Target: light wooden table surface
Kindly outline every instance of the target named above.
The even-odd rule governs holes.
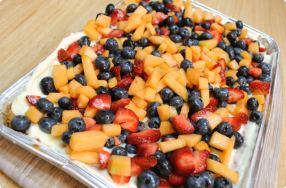
[[[47,56],[58,45],[62,38],[73,32],[79,31],[88,19],[94,18],[99,11],[103,11],[108,2],[116,2],[116,0],[71,0],[67,1],[53,0],[39,0],[35,1],[29,0],[2,0],[0,4],[0,78],[1,82],[0,87],[0,92],[2,91],[26,73],[33,67]],[[286,74],[286,68],[285,64],[286,54],[286,2],[282,0],[222,0],[199,0],[203,3],[233,17],[240,19],[249,24],[273,36],[279,44],[281,51],[282,76]],[[12,169],[4,171],[11,177],[18,171],[22,170],[26,177],[14,177],[15,181],[23,185],[23,178],[28,178],[32,181],[40,183],[41,187],[49,187],[50,182],[59,187],[77,187],[81,185],[72,178],[56,168],[44,161],[35,157],[17,146],[0,137],[0,157],[7,157],[7,165],[11,165]],[[280,188],[286,185],[286,128],[284,127],[282,131],[277,186]],[[0,173],[0,187],[19,187],[12,180],[2,173]],[[286,92],[286,81],[284,77],[283,91]],[[286,98],[284,98],[284,106],[286,103]]]

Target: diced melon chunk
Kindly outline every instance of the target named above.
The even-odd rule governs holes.
[[[113,175],[127,176],[131,176],[131,158],[126,156],[112,155],[109,160],[108,165],[108,172]]]
[[[190,109],[189,110],[189,105],[186,103],[184,103],[181,109],[180,114],[186,114],[187,115],[188,114]]]
[[[187,78],[188,82],[189,82],[194,85],[197,85],[199,81],[200,76],[202,75],[202,71],[198,69],[190,68],[188,69],[187,70]]]
[[[163,36],[151,36],[147,38],[151,41],[150,42],[156,45],[158,45],[162,44],[165,39],[165,37]]]
[[[211,39],[209,40],[205,40],[199,41],[199,46],[203,46],[206,47],[211,50],[212,49],[216,47],[218,43],[216,39]]]
[[[70,99],[70,94],[56,93],[49,93],[47,97],[45,98],[47,99],[51,102],[53,103],[57,103],[60,98],[65,97],[69,97]]]
[[[169,76],[166,76],[171,73],[168,73],[164,78],[164,80],[167,86],[171,88],[174,92],[180,96],[186,101],[188,100],[188,94],[187,89],[178,82],[174,80],[175,79]]]
[[[63,133],[68,130],[68,125],[66,124],[57,124],[53,126],[51,132],[51,136],[55,137],[59,137],[62,136]]]
[[[219,157],[220,159],[222,154],[222,151],[219,150],[212,147],[210,149],[212,154],[213,154]]]
[[[144,67],[150,67],[148,66],[153,67],[160,65],[162,62],[163,64],[165,60],[163,58],[151,55],[147,55],[144,60]]]
[[[28,119],[33,123],[38,123],[39,121],[43,116],[43,114],[34,106],[30,106],[27,111],[26,110],[25,117],[26,115]]]
[[[108,80],[108,86],[109,88],[113,88],[117,85],[117,81],[116,77],[114,77]]]
[[[145,87],[145,82],[141,77],[137,76],[136,76],[134,80],[132,82],[129,88],[128,93],[131,95],[135,95],[136,92],[144,89]]]
[[[142,38],[146,27],[146,23],[144,22],[140,24],[138,28],[137,26],[137,28],[133,34],[131,38],[133,41],[137,41],[141,39]]]
[[[145,110],[148,104],[146,101],[136,96],[134,98],[133,96],[132,102],[137,106],[140,108]]]
[[[158,105],[157,110],[158,114],[161,121],[168,121],[170,117],[170,106],[166,104],[164,104],[159,106]]]
[[[180,138],[173,140],[172,140],[161,142],[159,143],[159,147],[162,152],[165,153],[176,150],[182,148],[186,146],[186,143],[184,139],[178,139]]]
[[[99,157],[98,152],[94,151],[71,151],[70,156],[71,159],[80,161],[81,162],[92,165],[99,164]]]
[[[80,83],[75,80],[72,80],[69,84],[69,88],[70,94],[72,98],[77,98],[78,96],[78,94],[77,89],[82,85]]]
[[[199,90],[208,89],[209,88],[208,83],[208,79],[203,77],[200,77],[199,80],[199,85],[198,83],[199,89]]]
[[[75,68],[71,67],[67,69],[67,76],[68,80],[72,80],[75,76],[74,69]]]
[[[82,114],[77,110],[64,110],[62,114],[62,123],[67,124],[72,118],[81,117],[82,117]]]
[[[145,89],[143,89],[138,91],[133,95],[138,97],[140,98],[143,99],[145,98]]]
[[[214,113],[210,114],[207,118],[209,122],[209,125],[212,130],[217,127],[217,125],[221,123],[222,121],[222,120],[221,116],[218,115]]]
[[[152,87],[148,87],[146,88],[145,89],[145,95],[144,99],[149,102],[153,102],[155,98],[156,92],[157,91],[151,88]]]
[[[209,145],[213,147],[224,151],[225,150],[228,148],[230,142],[230,138],[226,137],[228,136],[223,135],[220,133],[216,131],[212,134],[212,135],[210,139]]]
[[[117,136],[121,134],[121,126],[118,124],[105,124],[102,126],[102,130],[106,135],[111,136]]]
[[[69,88],[69,86],[67,85],[65,85],[59,88],[58,89],[59,92],[65,94],[69,94],[70,93]]]
[[[86,35],[92,40],[98,40],[101,36],[99,32],[93,27],[89,25],[86,25],[83,30]]]
[[[142,22],[141,19],[142,15],[134,13],[128,18],[128,21],[125,28],[124,29],[125,32],[130,32],[134,30],[139,26],[140,26],[141,22]]]
[[[97,56],[93,49],[89,46],[85,45],[84,44],[80,50],[79,54],[82,56],[86,56],[90,58],[92,60],[90,61],[94,61],[95,60]]]
[[[163,101],[159,93],[157,93],[155,97],[154,102],[156,102],[163,103]]]
[[[77,104],[79,108],[84,108],[88,105],[89,101],[89,98],[86,96],[82,94],[80,94],[77,100]]]
[[[209,103],[210,101],[209,90],[210,89],[202,89],[201,91],[200,89],[201,97],[205,108]]]
[[[210,148],[209,148],[207,143],[203,141],[198,142],[195,146],[194,145],[195,150],[201,151],[199,150],[205,150],[210,151]]]
[[[174,133],[176,132],[173,127],[171,123],[168,121],[161,121],[160,128],[160,132],[162,136]]]
[[[56,88],[57,89],[58,89],[63,86],[64,86],[68,83],[67,70],[66,66],[64,65],[54,65],[53,70],[53,74],[54,84]]]
[[[148,86],[154,89],[156,89],[161,78],[161,74],[160,69],[159,67],[156,67],[152,73],[151,76],[149,76],[148,80],[146,82],[146,86]]]
[[[149,31],[151,35],[155,35],[156,33],[154,26],[150,23],[147,23],[146,27],[148,31]],[[150,13],[150,15],[151,15],[151,14]]]
[[[124,107],[131,110],[139,117],[139,120],[143,120],[145,117],[147,113],[146,111],[142,109],[137,106],[131,101],[130,102],[127,106]]]
[[[187,135],[179,135],[178,139],[179,138],[180,139],[184,139],[186,143],[187,146],[189,147],[193,147],[201,140],[202,136],[197,134],[189,134]]]
[[[82,62],[85,75],[87,81],[87,85],[92,87],[95,88],[97,87],[97,78],[92,61],[88,56],[82,56]]]
[[[169,67],[174,67],[178,65],[177,62],[170,53],[166,53],[162,55],[162,57],[165,61]]]
[[[87,106],[84,113],[84,117],[88,117],[92,118],[95,117],[97,110],[97,109]]]
[[[95,89],[91,88],[93,87],[87,86],[81,86],[77,88],[77,93],[80,95],[84,95],[90,99],[94,97],[95,95],[96,97],[96,93]]]
[[[112,18],[103,14],[101,14],[96,18],[96,22],[95,23],[100,26],[105,27],[105,28],[110,26],[111,19]]]
[[[232,152],[234,148],[235,142],[235,136],[232,136],[230,139],[230,141],[228,146],[226,150],[222,152],[221,157],[220,155],[222,163],[227,166],[228,166],[231,156]]]
[[[146,14],[148,12],[144,7],[140,5],[141,6],[138,6],[136,10],[135,9],[134,14],[138,14],[142,16]]]

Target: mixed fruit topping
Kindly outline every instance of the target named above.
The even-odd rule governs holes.
[[[72,43],[65,49],[60,49],[57,56],[59,64],[53,66],[52,76],[42,78],[39,86],[45,97],[30,95],[26,96],[29,107],[24,116],[16,115],[10,125],[15,131],[26,132],[32,123],[37,124],[42,131],[62,140],[66,147],[66,151],[72,159],[107,170],[113,181],[120,184],[128,183],[132,176],[138,177],[136,181],[139,188],[162,188],[184,186],[188,188],[205,187],[230,187],[239,181],[239,174],[229,167],[232,151],[245,145],[242,131],[249,120],[260,125],[266,96],[269,92],[271,66],[263,61],[265,49],[259,42],[248,37],[248,32],[241,21],[222,23],[222,18],[192,7],[190,3],[179,0],[148,1],[128,0],[117,8],[112,4],[107,5],[105,13],[101,13],[87,23],[84,28],[85,36]]]

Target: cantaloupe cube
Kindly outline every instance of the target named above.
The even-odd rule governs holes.
[[[72,160],[76,160],[84,163],[92,165],[99,164],[99,156],[98,152],[94,151],[71,151],[70,156],[70,157]]]
[[[140,108],[145,110],[147,107],[148,103],[144,100],[136,96],[132,98],[132,102],[137,106]]]
[[[202,151],[200,150],[205,150],[210,151],[210,148],[209,148],[207,143],[203,141],[198,142],[195,146],[194,145],[195,150]]]
[[[198,46],[193,46],[189,47],[192,49],[192,57],[193,61],[195,61],[199,60],[199,59],[201,55],[201,48]]]
[[[219,150],[212,147],[210,147],[211,153],[219,157],[220,159],[222,154],[222,151]]]
[[[113,175],[127,176],[131,176],[131,158],[126,156],[112,155],[111,156],[108,163],[108,172]]]
[[[131,38],[133,41],[137,41],[141,39],[142,38],[146,27],[146,23],[144,22],[140,24],[138,28],[137,26],[137,28],[133,34]]]
[[[235,70],[227,70],[225,74],[227,78],[228,77],[231,77],[236,80],[238,79],[237,74],[236,76],[237,71]]]
[[[171,77],[166,77],[165,75],[164,80],[167,86],[171,88],[174,92],[180,96],[186,101],[188,100],[188,94],[187,89],[178,82],[176,81]]]
[[[138,91],[133,95],[136,96],[142,99],[145,99],[145,89],[143,89]]]
[[[219,23],[214,23],[212,24],[211,25],[211,29],[214,30],[218,31],[219,33],[223,33],[224,31],[224,27],[218,24]]]
[[[252,58],[252,56],[246,51],[242,51],[240,54],[243,58],[247,60],[251,60]]]
[[[47,97],[45,98],[47,99],[51,102],[53,103],[57,103],[59,99],[63,97],[67,97],[70,98],[70,94],[56,93],[49,93]]]
[[[147,23],[151,24],[153,26],[151,23],[153,18],[152,14],[150,13],[147,14],[143,16],[142,15],[142,20]],[[157,33],[155,32],[156,33],[152,35],[154,35]],[[147,29],[149,30],[148,27]]]
[[[131,100],[130,103],[126,106],[124,107],[131,110],[138,116],[139,120],[143,120],[146,116],[147,112],[144,110],[135,105]]]
[[[179,138],[180,139],[184,139],[186,143],[187,146],[189,147],[193,147],[198,143],[199,143],[202,137],[201,135],[195,134],[189,134],[187,135],[179,135],[178,139]]]
[[[178,66],[177,62],[170,53],[164,53],[166,54],[162,54],[162,58],[165,60],[166,64],[170,67],[174,67]]]
[[[254,95],[254,97],[259,101],[257,102],[261,105],[264,105],[265,103],[265,99],[264,95]]]
[[[94,108],[87,106],[84,113],[84,117],[90,117],[91,118],[95,117],[97,110]]]
[[[109,88],[113,88],[117,85],[117,81],[116,77],[114,77],[108,80],[108,86]]]
[[[257,42],[253,42],[249,44],[248,47],[248,51],[252,53],[253,54],[259,53],[259,46]]]
[[[197,69],[190,68],[188,69],[187,70],[187,74],[186,74],[188,82],[189,82],[194,85],[197,85],[199,81],[200,76],[202,75],[202,71]]]
[[[162,136],[175,133],[176,132],[173,127],[171,123],[168,121],[161,121],[160,126],[160,132]]]
[[[67,131],[68,131],[68,125],[66,124],[57,124],[53,126],[51,132],[51,136],[55,137],[59,137],[62,136],[63,133]]]
[[[199,9],[198,9],[194,11],[192,15],[193,21],[196,23],[201,23],[203,20],[203,11]]]
[[[178,113],[175,107],[174,106],[170,106],[169,108],[170,114],[170,118],[171,118],[178,115]]]
[[[112,18],[103,14],[100,14],[96,19],[95,23],[100,26],[105,28],[110,26],[111,19]]]
[[[161,142],[159,143],[159,147],[162,152],[165,153],[176,150],[182,148],[186,146],[186,143],[184,139],[178,139],[180,138],[173,140],[172,140]]]
[[[227,108],[220,107],[222,108],[218,108],[214,113],[215,113],[222,117],[223,118],[228,117],[229,116],[229,112]]]
[[[71,119],[78,117],[82,117],[82,114],[77,110],[64,110],[62,114],[62,123],[64,124],[68,124]]]
[[[203,77],[200,77],[199,80],[198,84],[199,88],[199,90],[204,90],[209,89],[208,83],[208,79]]]
[[[192,6],[188,4],[188,5],[185,6],[184,17],[185,18],[191,18],[193,13],[193,7]]]
[[[70,141],[70,146],[73,151],[79,151],[96,150],[102,148],[106,142],[108,138],[108,136],[104,133],[100,131],[87,131],[83,132],[77,132],[72,134]]]
[[[159,93],[157,93],[155,97],[154,102],[156,102],[163,103],[163,101]]]
[[[222,176],[227,178],[231,180],[234,184],[238,182],[239,178],[239,174],[236,172],[228,168],[227,166],[223,165],[223,164],[211,159],[207,159],[207,170],[214,172],[214,173]]]
[[[149,31],[151,35],[155,35],[156,33],[154,26],[150,23],[147,23],[146,26],[147,30]],[[149,18],[150,17],[150,15],[152,20],[152,15],[150,14]],[[148,21],[146,20],[145,20],[146,22]]]
[[[148,30],[145,30],[142,37],[145,37],[147,38],[152,35],[151,34]]]
[[[172,71],[172,69],[168,64],[164,63],[161,64],[157,66],[160,70],[161,74],[162,77],[168,73]]]
[[[230,142],[230,138],[229,138],[226,136],[216,131],[212,134],[212,135],[209,142],[209,145],[213,147],[224,151],[225,150],[228,148]]]
[[[166,104],[164,104],[159,106],[158,105],[157,110],[158,114],[161,121],[168,121],[170,117],[170,106]]]
[[[82,56],[82,61],[85,77],[87,81],[87,85],[92,87],[95,88],[97,87],[97,78],[91,58],[90,58],[87,56]]]
[[[162,44],[165,39],[165,37],[163,36],[151,36],[147,38],[150,40],[149,41],[154,44],[157,45],[158,45]]]
[[[242,39],[247,38],[248,34],[248,30],[245,28],[244,27],[241,31],[241,33],[239,37],[239,39]]]
[[[180,114],[186,114],[187,115],[188,114],[190,109],[189,110],[189,105],[186,103],[184,103],[181,109]]]
[[[88,105],[89,99],[88,97],[82,94],[80,94],[77,100],[77,104],[79,108],[84,108]]]
[[[240,68],[242,66],[244,66],[249,67],[251,63],[251,60],[246,59],[242,59],[239,63]]]
[[[81,84],[75,80],[73,80],[69,83],[69,87],[70,95],[72,98],[77,98],[78,97],[78,93],[77,90],[80,86],[81,88]]]
[[[154,71],[155,68],[153,67],[147,66],[149,67],[145,66],[147,67],[144,67],[144,72],[150,77]]]
[[[156,67],[152,73],[151,75],[146,82],[146,86],[148,86],[154,89],[157,89],[158,84],[161,78],[161,74],[160,69],[159,67]]]
[[[178,49],[176,45],[173,41],[168,38],[166,38],[165,41],[166,45],[167,43],[167,47],[166,51],[171,54],[175,54],[178,50]]]
[[[162,53],[166,52],[166,51],[168,47],[168,45],[164,42],[162,43],[161,43],[158,49],[160,53]]]
[[[94,97],[95,95],[96,97],[96,93],[95,89],[91,88],[93,87],[87,86],[81,86],[77,88],[77,91],[78,95],[84,95],[90,99]]]
[[[164,80],[162,79],[161,79],[158,84],[156,91],[159,92],[164,88],[167,87],[167,86]]]
[[[228,146],[226,150],[222,152],[221,157],[220,155],[222,164],[225,164],[223,165],[228,166],[231,156],[232,152],[234,148],[235,142],[235,138],[233,135],[230,139],[229,145]]]
[[[74,75],[81,74],[83,72],[83,68],[82,64],[78,64],[73,68],[74,72]]]
[[[125,32],[130,32],[134,30],[138,27],[139,27],[142,22],[141,17],[142,19],[142,15],[134,13],[128,18],[128,21],[126,27],[124,29]]]
[[[212,39],[208,40],[203,40],[199,41],[199,46],[206,47],[211,50],[212,49],[216,47],[218,43],[216,39]]]
[[[190,61],[192,62],[192,49],[189,47],[188,46],[185,50],[185,58]]]
[[[177,63],[180,67],[181,62],[185,59],[184,58],[180,53],[176,53],[178,54],[174,54],[173,57],[177,62]]]
[[[160,65],[162,62],[163,64],[165,60],[163,58],[151,55],[147,55],[144,60],[144,67],[150,67],[148,66],[153,67]]]
[[[117,136],[121,134],[121,126],[118,124],[105,124],[102,126],[102,130],[106,135],[111,136]]]
[[[177,71],[178,74],[176,78],[176,79],[181,85],[185,87],[186,86],[188,81],[186,75],[185,71],[183,69],[179,69],[178,73]]]
[[[200,90],[201,96],[204,106],[205,107],[209,104],[210,100],[209,89],[202,89],[204,90]]]
[[[221,116],[218,115],[214,113],[210,114],[207,118],[209,122],[209,125],[212,130],[217,127],[217,125],[221,123],[222,121],[222,120]]]
[[[92,40],[98,40],[101,36],[99,32],[93,27],[89,25],[86,25],[83,30],[86,35]]]
[[[145,89],[145,94],[144,99],[149,102],[153,102],[155,98],[156,92],[156,90],[152,89],[154,88],[148,87],[146,88]]]
[[[147,14],[148,11],[142,6],[140,6],[142,5],[138,6],[136,10],[135,9],[134,14],[138,14],[142,16],[146,14]]]
[[[53,76],[54,84],[56,88],[57,89],[58,89],[63,86],[64,86],[68,83],[67,70],[66,66],[64,65],[54,65],[53,70]]]
[[[136,92],[144,89],[145,87],[145,82],[141,77],[137,76],[136,76],[134,80],[132,82],[129,88],[128,93],[131,95],[135,95]]]
[[[66,85],[65,85],[59,88],[58,89],[59,92],[65,94],[69,94],[70,90],[69,92],[69,88],[68,84]]]
[[[74,67],[71,67],[67,69],[67,76],[68,80],[72,80],[75,76],[74,71]]]
[[[83,58],[83,56],[86,56],[90,58],[92,62],[93,61],[95,60],[97,56],[93,49],[90,47],[86,45],[83,45],[85,46],[81,46],[83,47],[81,48],[79,53],[82,57]],[[83,59],[81,60],[83,61]]]
[[[36,124],[36,123],[40,122],[39,121],[43,116],[43,114],[34,106],[29,106],[28,110],[26,111],[25,116],[27,116],[27,117],[31,122]]]
[[[152,54],[150,53],[156,49],[152,46],[148,46],[144,48],[143,51],[144,51],[148,54]]]

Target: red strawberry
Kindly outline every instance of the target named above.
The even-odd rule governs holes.
[[[238,101],[244,98],[244,92],[242,90],[235,88],[228,88],[229,95],[228,98],[228,103],[233,103]]]
[[[128,135],[127,139],[127,143],[131,144],[138,145],[146,143],[152,143],[157,142],[160,138],[161,137],[160,130],[154,130],[148,129],[150,130],[146,130],[136,133],[132,133]]]
[[[95,51],[94,52],[102,54],[104,51],[104,46],[100,44],[97,44],[95,45],[91,48]]]
[[[248,46],[251,42],[252,44],[252,39],[248,38],[244,39],[241,40],[244,41]]]
[[[114,30],[113,30],[109,33],[107,37],[109,38],[113,38],[114,37],[119,38],[123,36],[124,34],[124,32],[122,30],[116,29]]]
[[[202,31],[206,32],[207,30],[202,27],[198,25],[196,26],[195,27],[195,31]]]
[[[170,4],[165,5],[168,6],[166,7],[172,10],[173,12],[177,12],[181,11],[181,8],[180,7],[175,5],[175,4],[170,3]]]
[[[270,82],[266,82],[258,80],[255,80],[249,83],[250,90],[251,90],[253,94],[260,94],[267,95],[269,92],[270,86]]]
[[[207,166],[206,161],[209,155],[209,152],[205,150],[193,152],[191,148],[185,147],[184,148],[174,151],[171,156],[170,160],[174,168],[176,173],[179,175],[185,176],[191,174],[195,174],[201,172],[205,170]]]
[[[156,12],[154,16],[153,15],[152,23],[153,25],[157,25],[166,19],[168,16],[161,12]]]
[[[140,156],[147,157],[155,154],[155,153],[158,149],[158,144],[156,143],[146,143],[144,144],[138,145],[137,148],[137,155]]]
[[[220,59],[219,61],[218,59],[218,63],[221,68],[220,72],[219,72],[221,79],[222,83],[225,83],[226,79],[225,73],[226,69],[226,64],[224,59]]]
[[[127,176],[115,175],[111,175],[112,180],[117,183],[120,184],[124,184],[129,182],[131,178],[131,176]]]
[[[264,47],[259,47],[259,52],[265,52],[267,49]]]
[[[139,119],[138,117],[132,110],[124,108],[119,108],[121,109],[118,109],[115,115],[115,118],[113,122],[122,125],[120,126],[128,131],[132,132],[136,132],[139,124]]]
[[[141,174],[144,169],[136,163],[134,159],[132,157],[131,160],[131,175],[133,176],[137,176]]]
[[[116,146],[120,145],[121,143],[120,139],[118,137],[114,137],[115,145]]]
[[[99,156],[99,161],[101,170],[102,169],[107,168],[108,162],[110,157],[110,153],[109,152],[102,149],[101,148],[98,152]]]
[[[134,74],[140,76],[142,75],[144,67],[143,61],[140,61],[136,60],[134,64],[133,71]]]
[[[191,115],[191,120],[195,122],[196,122],[200,119],[202,118],[206,118],[211,112],[207,109],[203,109],[199,111],[194,113],[194,114]]]
[[[98,124],[95,124],[95,125],[85,130],[90,131],[94,131],[92,130],[101,131],[102,129],[102,125]]]
[[[108,94],[102,94],[98,95],[92,98],[89,103],[89,106],[96,109],[101,110],[106,110],[110,109],[111,105],[111,96]]]
[[[32,95],[27,95],[26,98],[29,103],[30,104],[32,105],[36,105],[37,101],[41,98],[40,96]]]
[[[166,179],[160,178],[160,181],[159,188],[172,188],[172,187],[168,181]]]
[[[69,45],[66,51],[70,58],[71,57],[72,57],[79,52],[81,48],[79,44],[77,42],[73,42],[73,43]]]
[[[122,88],[128,89],[131,84],[133,80],[133,78],[132,77],[128,75],[128,76],[123,77],[119,82],[118,80],[117,87],[121,87]]]
[[[239,131],[241,127],[242,123],[241,124],[241,119],[238,117],[225,117],[227,118],[223,118],[224,123],[225,122],[228,122],[231,126],[233,131]]]
[[[172,173],[173,174],[169,175],[168,180],[169,181],[171,185],[176,186],[180,186],[184,184],[185,180],[186,179],[182,176],[177,175]]]
[[[87,130],[96,125],[96,121],[92,118],[88,117],[84,117],[83,119],[85,123],[86,128]]]
[[[241,122],[244,124],[246,124],[247,123],[249,118],[248,115],[242,112],[239,113],[235,115],[237,116],[235,117],[239,117]]]
[[[115,112],[120,108],[123,108],[130,103],[131,100],[128,98],[124,98],[120,99],[114,102],[112,102],[111,106],[111,110]]]
[[[170,32],[168,28],[164,27],[161,27],[160,30],[161,34],[165,36],[169,36]]]
[[[213,112],[217,110],[218,101],[215,97],[211,96],[210,98],[210,102],[209,103],[205,108],[207,110],[211,112]]]
[[[183,134],[190,134],[194,132],[194,127],[186,115],[182,114],[179,115],[175,116],[174,116],[171,121],[174,127],[178,133]]]
[[[208,30],[208,32],[212,34],[214,40],[215,39],[216,39],[218,43],[222,40],[222,34],[215,30]]]
[[[112,71],[116,77],[117,80],[121,80],[121,77],[120,72],[121,70],[120,66],[115,66],[111,69],[111,73]]]
[[[111,24],[113,25],[120,21],[126,20],[125,19],[126,15],[125,12],[124,12],[120,9],[115,9],[111,14]]]
[[[155,156],[143,157],[136,156],[132,158],[133,161],[143,169],[148,169],[155,166],[157,163],[157,158]]]
[[[249,74],[255,78],[257,78],[262,75],[262,69],[256,67],[254,68],[250,68],[249,70]]]
[[[59,61],[60,62],[66,61],[71,59],[70,58],[70,57],[68,53],[63,49],[59,49],[57,56],[57,57]]]

